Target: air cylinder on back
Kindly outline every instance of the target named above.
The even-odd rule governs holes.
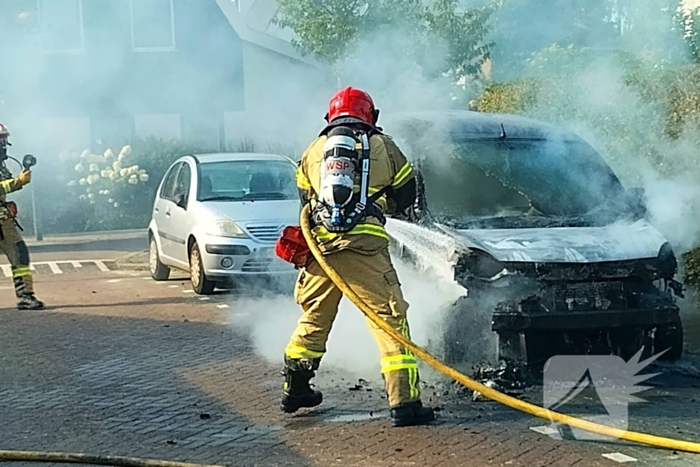
[[[358,143],[352,130],[343,126],[335,128],[329,132],[328,138],[323,147],[324,156],[321,169],[320,200],[332,209],[331,219],[333,224],[338,225],[342,222],[340,210],[352,200],[357,167],[358,156],[357,147]]]

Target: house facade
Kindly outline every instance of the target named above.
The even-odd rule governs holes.
[[[16,146],[34,152],[114,148],[136,137],[180,138],[200,142],[212,150],[228,149],[232,141],[283,139],[307,131],[293,128],[315,113],[318,121],[323,113],[322,105],[333,85],[323,67],[299,55],[290,43],[291,33],[273,28],[270,22],[276,11],[275,0],[0,0],[0,56],[4,57],[0,76],[0,119],[11,128]]]

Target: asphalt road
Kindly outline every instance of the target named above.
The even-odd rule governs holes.
[[[194,295],[184,275],[159,284],[141,272],[113,271],[114,263],[105,262],[106,268],[88,265],[91,259],[115,259],[105,251],[35,253],[35,260],[85,264],[56,273],[52,268],[37,270],[37,291],[50,308],[40,312],[19,312],[10,307],[14,302],[9,278],[0,288],[0,294],[7,306],[0,310],[0,449],[71,451],[233,465],[474,466],[487,465],[520,466],[605,466],[623,463],[654,466],[700,466],[700,457],[621,443],[554,439],[546,434],[547,423],[488,402],[477,403],[446,382],[426,376],[423,400],[440,409],[435,426],[391,429],[379,375],[371,372],[358,376],[340,371],[337,359],[324,366],[315,381],[324,392],[325,402],[319,408],[289,416],[279,412],[281,354],[260,351],[265,346],[255,314],[280,305],[280,313],[297,313],[276,299],[262,298],[260,289],[204,297]],[[653,368],[662,373],[642,396],[650,402],[630,407],[630,428],[697,441],[700,425],[700,355],[690,354],[682,363]],[[275,336],[289,336],[295,315],[268,324],[282,328]],[[357,342],[335,340],[333,352],[357,352]],[[534,402],[540,399],[541,388],[532,388],[525,396]],[[592,401],[584,399],[572,408],[585,413]],[[268,344],[282,348],[285,342],[275,339]]]

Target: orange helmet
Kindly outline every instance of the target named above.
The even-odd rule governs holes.
[[[339,91],[331,98],[328,112],[325,117],[328,122],[331,122],[337,118],[342,117],[355,117],[371,125],[375,125],[378,117],[378,111],[375,107],[371,96],[366,92],[356,88],[348,87]]]

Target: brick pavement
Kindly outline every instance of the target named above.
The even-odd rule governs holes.
[[[2,449],[72,451],[244,466],[437,466],[504,465],[513,466],[604,466],[617,464],[601,457],[600,453],[617,451],[585,443],[561,442],[528,430],[529,426],[545,424],[493,404],[475,404],[453,397],[444,397],[426,387],[426,397],[442,408],[435,426],[391,429],[387,418],[386,401],[377,383],[369,383],[373,391],[350,391],[353,381],[323,387],[326,402],[318,409],[289,416],[278,411],[280,380],[279,365],[270,365],[252,352],[245,329],[219,325],[215,305],[184,295],[180,289],[154,286],[138,277],[114,276],[123,282],[108,284],[102,279],[55,278],[40,285],[56,308],[43,313],[0,310],[0,436]],[[76,297],[65,290],[82,292]]]

